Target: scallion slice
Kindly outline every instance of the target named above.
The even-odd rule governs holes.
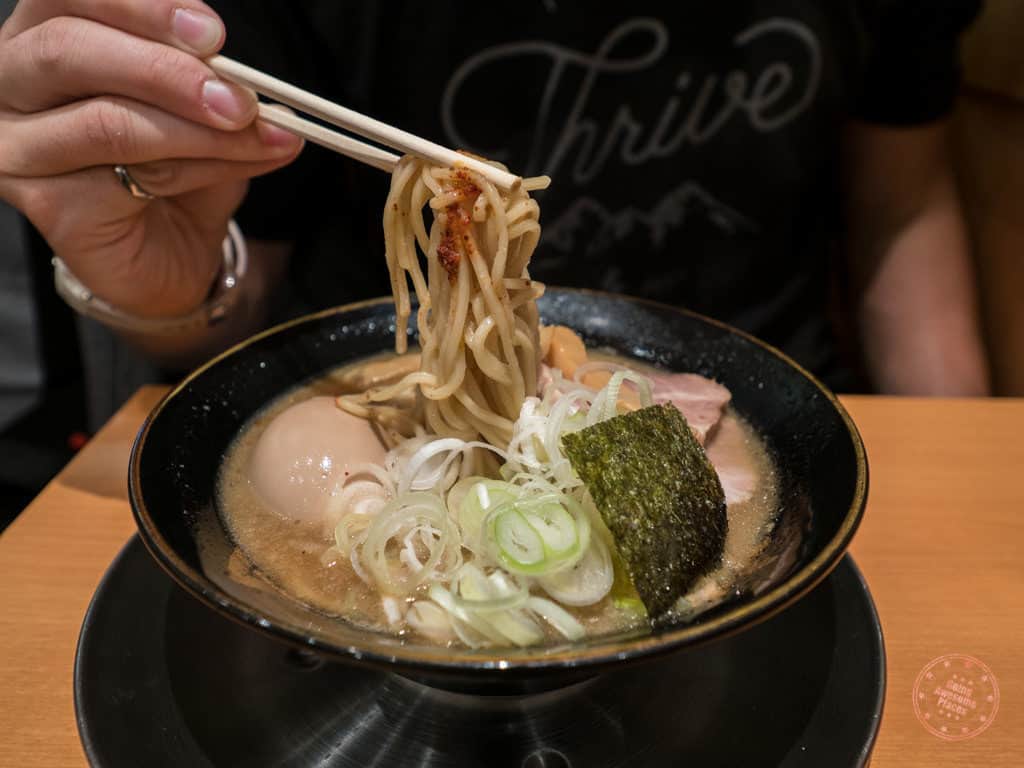
[[[486,516],[484,524],[488,554],[500,565],[513,573],[540,576],[570,568],[582,557],[590,543],[590,521],[580,504],[566,494],[548,493],[535,496],[522,497],[494,507]]]
[[[543,562],[545,558],[543,539],[530,524],[527,519],[513,504],[496,515],[493,526],[493,536],[502,560],[507,564],[514,566],[521,570],[529,570]]]

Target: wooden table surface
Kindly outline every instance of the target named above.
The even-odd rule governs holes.
[[[1024,555],[1024,400],[933,400],[851,397],[843,399],[864,436],[869,455],[871,482],[868,511],[851,549],[869,584],[880,614],[887,648],[888,684],[883,722],[871,765],[877,768],[908,766],[1024,766]],[[142,389],[0,538],[0,766],[84,766],[85,759],[76,730],[72,697],[72,667],[80,625],[90,598],[109,563],[134,531],[125,482],[128,452],[137,427],[163,391]],[[942,740],[925,729],[914,710],[912,692],[919,673],[932,661],[949,653],[975,657],[990,668],[999,686],[999,707],[988,729],[964,741]]]

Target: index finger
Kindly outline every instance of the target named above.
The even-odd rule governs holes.
[[[70,0],[21,0],[2,29],[3,38],[13,37],[54,17],[67,16],[87,19],[146,38],[171,45],[200,56],[208,56],[218,51],[223,44],[225,36],[224,24],[216,12],[199,0]]]

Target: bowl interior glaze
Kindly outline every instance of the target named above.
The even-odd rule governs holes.
[[[142,538],[157,561],[185,589],[207,605],[253,629],[342,660],[368,664],[439,683],[499,684],[513,680],[570,680],[618,664],[700,644],[750,626],[795,601],[825,577],[841,558],[861,518],[867,494],[867,467],[863,444],[849,416],[830,391],[778,352],[745,334],[700,316],[656,304],[608,294],[550,289],[540,303],[542,321],[574,327],[588,344],[670,370],[696,372],[719,381],[732,391],[734,408],[764,437],[779,472],[780,512],[765,553],[730,600],[686,624],[587,639],[583,642],[536,649],[494,651],[441,648],[402,640],[323,615],[273,591],[246,586],[227,577],[225,568],[234,546],[217,513],[217,477],[225,452],[252,416],[287,391],[336,367],[393,348],[394,310],[390,300],[365,302],[314,315],[257,335],[194,372],[158,405],[139,433],[132,452],[129,479],[130,500]]]

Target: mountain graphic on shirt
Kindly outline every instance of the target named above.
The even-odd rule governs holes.
[[[565,253],[594,257],[606,252],[620,242],[638,234],[646,234],[653,247],[660,248],[671,233],[695,221],[705,222],[729,236],[756,232],[758,227],[745,216],[716,198],[696,182],[686,181],[667,194],[648,211],[631,206],[615,212],[590,196],[580,197],[543,229],[542,243],[553,250]]]

